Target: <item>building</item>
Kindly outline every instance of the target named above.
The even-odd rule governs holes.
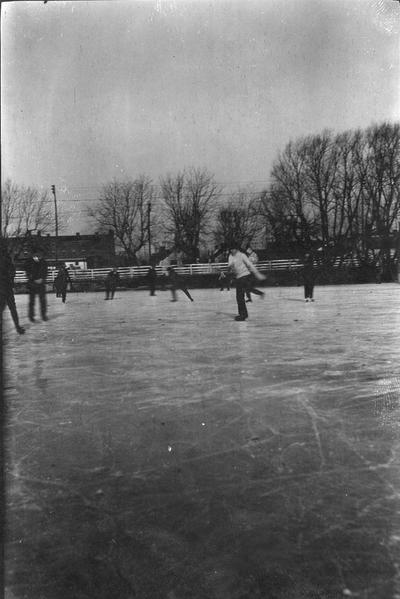
[[[61,235],[57,237],[49,235],[44,236],[39,233],[34,235],[29,233],[22,238],[9,238],[8,241],[10,250],[13,256],[17,269],[21,268],[24,262],[32,249],[39,246],[44,250],[45,258],[49,265],[56,265],[57,262],[64,262],[69,268],[86,269],[90,269],[113,266],[116,260],[114,234],[111,229],[107,234],[96,233],[92,235],[81,235],[79,232],[74,235]]]

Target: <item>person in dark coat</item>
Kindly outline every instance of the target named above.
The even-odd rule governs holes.
[[[383,263],[381,257],[379,257],[376,264],[376,282],[377,284],[381,284],[382,282],[383,274],[384,270],[383,267]]]
[[[56,291],[56,297],[61,297],[64,304],[66,299],[68,284],[72,286],[72,282],[70,276],[66,267],[64,263],[61,263],[56,277],[54,282],[54,286]]]
[[[112,299],[114,299],[114,296],[116,288],[119,282],[119,276],[118,272],[116,268],[113,268],[107,275],[105,280],[105,284],[106,294],[105,300]]]
[[[313,293],[314,292],[315,280],[314,258],[311,253],[306,253],[304,257],[303,270],[303,274],[304,292],[305,302],[314,302]]]
[[[185,294],[192,302],[194,301],[189,292],[185,286],[181,278],[177,274],[173,267],[168,267],[167,270],[168,274],[168,278],[172,295],[172,300],[173,302],[177,301],[177,297],[176,290],[178,289],[182,290]]]
[[[25,263],[25,270],[28,280],[29,302],[29,318],[31,322],[35,322],[35,300],[37,294],[39,298],[41,316],[43,321],[47,321],[46,280],[48,268],[44,257],[44,252],[40,247],[33,250],[32,255]]]
[[[221,293],[225,288],[225,286],[227,291],[231,290],[230,289],[231,283],[231,277],[223,272],[222,270],[218,278],[218,285],[220,288]]]
[[[0,295],[1,317],[6,305],[8,306],[17,332],[20,334],[24,334],[25,330],[19,323],[19,318],[15,302],[14,291],[14,286],[15,268],[7,247],[5,240],[1,240],[0,245]]]
[[[148,270],[147,274],[147,278],[151,296],[155,296],[157,273],[155,267],[152,265]]]

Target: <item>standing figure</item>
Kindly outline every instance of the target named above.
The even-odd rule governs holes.
[[[264,293],[253,286],[252,274],[253,276],[260,281],[266,278],[263,274],[259,272],[246,255],[239,250],[239,244],[232,244],[228,261],[228,269],[236,275],[236,297],[238,309],[238,315],[234,319],[238,321],[245,321],[248,317],[248,313],[245,300],[245,292],[249,291],[254,294],[264,297]]]
[[[382,283],[383,273],[384,271],[383,266],[383,262],[381,257],[378,257],[376,264],[376,279],[375,279],[377,284],[381,284]]]
[[[147,273],[147,278],[151,296],[155,296],[157,273],[155,268],[154,265],[151,265]]]
[[[303,271],[303,275],[304,291],[305,302],[314,302],[313,293],[314,292],[315,278],[314,259],[312,253],[306,253],[304,257]]]
[[[43,321],[47,321],[46,281],[47,273],[47,266],[42,248],[35,248],[32,253],[32,255],[25,263],[25,270],[28,280],[29,302],[29,320],[34,323],[35,319],[35,298],[37,294],[39,298],[41,316]]]
[[[64,263],[61,263],[56,277],[54,282],[54,286],[56,291],[56,297],[61,297],[64,304],[66,300],[68,282],[72,287],[72,282],[69,274]]]
[[[248,246],[245,252],[251,263],[255,266],[258,262],[258,257],[255,251],[249,246]],[[246,291],[246,302],[252,302],[251,296],[251,292],[250,291]],[[254,278],[253,281],[254,283]]]
[[[172,295],[172,300],[173,302],[177,301],[177,297],[176,290],[178,289],[182,290],[185,294],[192,302],[194,301],[189,292],[185,286],[181,278],[178,276],[173,267],[167,267],[169,283]]]
[[[24,334],[25,330],[19,323],[19,319],[14,296],[14,286],[15,268],[7,248],[6,242],[2,238],[1,242],[0,253],[0,301],[1,309],[0,320],[2,316],[5,306],[8,305],[16,330],[20,334]]]
[[[106,294],[105,300],[113,299],[114,297],[115,291],[117,286],[119,282],[119,276],[118,272],[116,268],[113,268],[107,275],[105,280],[105,284]]]
[[[226,286],[227,292],[228,290],[229,292],[231,283],[230,276],[225,274],[222,270],[218,278],[218,285],[220,288],[221,293],[224,289]]]

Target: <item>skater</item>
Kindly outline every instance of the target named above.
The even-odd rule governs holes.
[[[220,292],[224,291],[225,287],[227,291],[230,291],[231,281],[230,277],[227,275],[222,271],[221,271],[219,276],[218,279],[218,285],[220,288]]]
[[[172,297],[171,301],[176,302],[177,298],[176,290],[178,289],[182,290],[185,294],[192,302],[194,301],[186,287],[185,287],[183,282],[180,278],[175,271],[173,267],[167,267],[168,276]]]
[[[314,259],[312,253],[306,253],[304,257],[303,271],[303,275],[304,291],[305,302],[314,302],[313,293],[314,292],[315,278]]]
[[[116,268],[113,268],[107,275],[105,280],[105,284],[106,294],[105,300],[114,299],[114,296],[116,288],[119,282],[119,276],[118,272]]]
[[[1,240],[0,255],[0,295],[1,313],[0,317],[2,321],[2,316],[5,306],[8,305],[16,330],[20,334],[24,334],[25,331],[24,327],[20,326],[18,314],[15,302],[14,291],[14,286],[15,268],[7,248],[5,240]]]
[[[382,283],[383,273],[384,272],[382,258],[380,257],[378,257],[376,265],[376,279],[375,279],[377,284],[381,284]]]
[[[69,274],[64,263],[61,263],[56,277],[54,282],[54,286],[56,291],[56,297],[62,297],[62,303],[66,303],[66,299],[68,284],[69,283],[72,289],[72,282]]]
[[[251,263],[255,266],[258,262],[258,257],[255,251],[249,246],[248,246],[245,252]],[[252,302],[251,296],[251,292],[250,291],[246,291],[246,302]],[[253,281],[254,283],[254,279],[253,277]]]
[[[146,276],[147,276],[148,283],[150,292],[150,296],[155,296],[157,273],[155,268],[152,264],[149,269]]]
[[[265,294],[261,291],[253,287],[252,274],[260,281],[266,278],[263,274],[259,272],[246,255],[239,250],[239,245],[232,244],[228,261],[228,269],[236,275],[236,297],[238,309],[238,314],[235,318],[236,321],[245,321],[248,317],[248,313],[245,300],[245,292],[249,291],[254,294],[264,297]]]
[[[37,294],[39,298],[41,316],[43,321],[47,321],[46,281],[47,273],[47,266],[42,248],[39,247],[34,249],[30,258],[25,263],[25,270],[28,280],[29,302],[29,319],[31,322],[35,322],[35,300]]]

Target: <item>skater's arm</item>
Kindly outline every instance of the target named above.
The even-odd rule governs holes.
[[[232,256],[229,256],[228,260],[228,264],[226,272],[230,275],[234,275],[235,274],[235,270],[234,263]]]
[[[265,280],[266,278],[255,266],[249,259],[247,256],[243,256],[243,261],[244,263],[253,275],[259,280]]]

